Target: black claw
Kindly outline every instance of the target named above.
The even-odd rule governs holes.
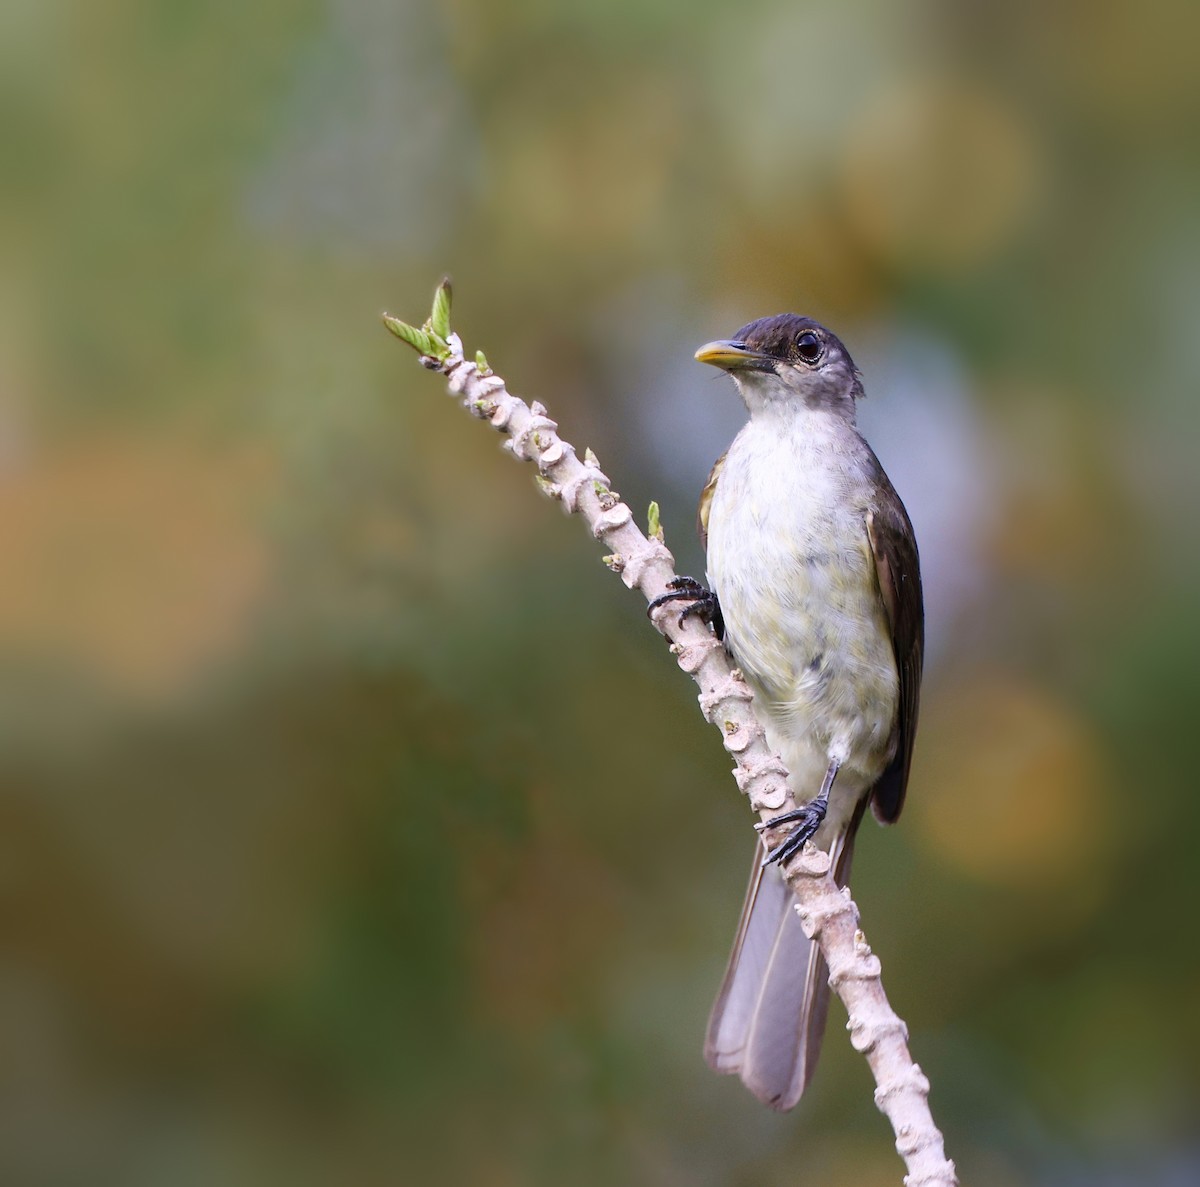
[[[831,760],[818,793],[814,799],[801,807],[774,817],[755,826],[760,833],[788,823],[797,822],[782,843],[770,850],[762,862],[763,867],[777,862],[785,863],[800,850],[815,834],[824,820],[828,809],[829,796],[840,767],[839,760]]]
[[[828,804],[827,797],[819,796],[810,803],[802,807],[775,817],[756,826],[761,833],[783,824],[797,822],[782,842],[770,850],[762,861],[764,867],[778,862],[786,864],[816,833],[825,817]]]
[[[724,640],[724,622],[717,595],[692,577],[683,576],[674,579],[667,584],[670,591],[652,600],[647,607],[647,614],[651,615],[659,607],[667,603],[677,601],[685,603],[678,617],[678,623],[681,628],[688,615],[695,615],[712,628],[718,640]]]

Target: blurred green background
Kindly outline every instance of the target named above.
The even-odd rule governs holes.
[[[591,445],[638,514],[655,497],[683,572],[703,571],[691,524],[698,487],[741,420],[733,388],[691,360],[693,347],[756,316],[793,308],[833,325],[866,373],[862,422],[913,513],[925,560],[930,648],[909,808],[896,830],[864,828],[855,891],[965,1183],[1173,1185],[1200,1181],[1200,963],[1195,954],[1200,806],[1189,748],[1197,730],[1200,297],[1198,10],[1189,3],[784,2],[386,0],[51,3],[11,0],[0,11],[0,117],[5,153],[0,290],[0,881],[0,1180],[15,1184],[896,1185],[902,1171],[836,1004],[817,1081],[797,1113],[776,1117],[702,1064],[701,1040],[741,902],[752,821],[688,683],[591,543],[378,323],[381,309],[419,321],[442,272],[455,277],[457,327],[524,396],[544,399],[571,441]]]

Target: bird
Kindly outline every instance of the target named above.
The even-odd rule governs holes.
[[[860,373],[839,337],[811,318],[789,312],[752,321],[729,338],[703,344],[694,357],[732,376],[750,417],[713,469],[700,495],[699,529],[706,553],[707,586],[690,577],[676,578],[651,608],[670,602],[710,623],[748,684],[769,745],[784,760],[796,809],[758,826],[769,836],[790,825],[782,840],[766,852],[761,836],[729,962],[708,1025],[704,1057],[715,1071],[738,1075],[754,1096],[779,1111],[794,1108],[814,1075],[829,1001],[828,969],[817,945],[805,936],[781,868],[809,842],[828,853],[837,885],[847,886],[856,833],[868,804],[879,823],[894,823],[903,808],[917,722],[923,653],[924,619],[919,557],[910,517],[875,454],[856,426],[856,406],[864,391]]]

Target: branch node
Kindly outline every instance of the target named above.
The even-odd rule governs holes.
[[[723,723],[724,743],[726,750],[732,754],[737,755],[743,752],[757,740],[764,737],[763,732],[760,727],[728,720]]]
[[[456,333],[451,333],[446,340],[449,348],[448,354],[431,369],[441,370],[447,377],[449,390],[452,394],[461,395],[465,387],[477,373],[477,368],[464,362],[461,340]],[[422,364],[428,366],[423,358]]]
[[[930,1089],[929,1081],[917,1063],[911,1063],[898,1074],[875,1090],[874,1097],[876,1105],[882,1111],[885,1103],[897,1095],[914,1093],[927,1097]],[[911,1141],[913,1136],[911,1132],[906,1134],[900,1130],[912,1130],[912,1126],[902,1126],[897,1132],[897,1147],[902,1136]]]
[[[805,934],[811,939],[816,938],[828,925],[831,921],[848,914],[854,915],[857,920],[854,904],[837,895],[826,895],[811,903],[797,903],[795,907]],[[830,867],[829,855],[813,846],[814,852],[820,854],[825,858],[824,862],[814,862],[811,868],[805,868],[800,871],[810,876],[823,877]],[[832,985],[835,970],[840,982],[856,977],[852,961],[831,970],[830,980]]]
[[[860,1053],[866,1053],[875,1049],[884,1041],[894,1039],[907,1044],[908,1031],[903,1021],[889,1009],[876,1018],[866,1018],[854,1014],[848,1019],[847,1026],[852,1046]],[[882,1092],[884,1100],[903,1091],[908,1091],[910,1086],[895,1080],[877,1090],[877,1098]]]
[[[773,755],[765,759],[756,761],[746,761],[736,766],[733,773],[735,781],[743,793],[747,793],[755,780],[775,778],[785,790],[785,795],[779,801],[781,806],[786,796],[786,786],[787,772],[782,762]],[[768,799],[768,792],[765,790],[759,793],[759,798],[764,801],[764,807],[771,809],[772,805]]]
[[[576,475],[563,482],[563,503],[568,512],[577,514],[581,509],[581,497],[585,489],[592,489],[596,483],[605,488],[609,485],[609,480],[595,464],[595,456],[589,449],[585,454],[584,466]],[[590,457],[591,461],[586,460]]]
[[[700,694],[698,698],[702,712],[706,720],[713,722],[718,709],[723,701],[732,700],[743,702],[750,702],[753,695],[748,685],[742,680],[738,679],[734,672],[728,676],[719,679],[711,690]]]
[[[593,535],[598,539],[630,522],[632,518],[632,512],[625,503],[617,502],[600,512],[592,529]]]
[[[514,453],[518,456],[531,461],[542,447],[541,434],[552,432],[557,429],[556,423],[543,415],[532,414],[526,424],[513,433]],[[533,452],[529,447],[532,441]]]
[[[954,1187],[958,1182],[955,1163],[951,1160],[942,1160],[932,1167],[916,1175],[906,1175],[903,1180],[904,1187]],[[930,1147],[936,1144],[935,1140],[930,1142]]]
[[[928,1127],[902,1123],[896,1130],[897,1135],[896,1148],[906,1159],[912,1159],[924,1151],[934,1149],[938,1155],[942,1155],[940,1136],[935,1129],[932,1133]],[[906,1176],[904,1183],[936,1183],[957,1182],[954,1178],[946,1178],[947,1173],[954,1176],[954,1163],[939,1158],[937,1163],[924,1172],[917,1178],[913,1179]]]
[[[656,565],[664,564],[673,570],[674,559],[672,555],[661,541],[649,536],[627,555],[625,567],[622,578],[628,588],[639,588],[649,568]]]
[[[602,511],[609,511],[618,505],[620,501],[620,494],[613,490],[607,480],[603,481],[596,480],[593,484],[593,490],[600,507]]]
[[[506,392],[504,382],[500,377],[493,374],[485,376],[477,375],[475,382],[466,385],[478,393],[480,398],[485,398],[491,396],[497,396],[503,393],[506,398],[518,404],[522,402],[516,397]]]
[[[832,865],[830,855],[809,841],[804,846],[800,853],[789,863],[788,870],[802,877],[818,880],[824,879],[829,873]],[[797,904],[796,909],[800,916],[803,925],[805,912],[816,915],[819,925],[818,931],[828,919],[845,911],[845,904],[837,900],[839,896],[835,894],[826,894],[815,900],[815,909]]]
[[[509,423],[514,413],[521,405],[520,399],[507,394],[506,398],[494,401],[494,410],[490,418],[491,425],[499,431],[507,431]]]
[[[831,985],[836,980],[837,985],[842,985],[855,981],[868,981],[876,979],[881,975],[882,967],[878,957],[871,955],[864,957],[858,957],[848,960],[831,970],[830,977]]]
[[[670,650],[676,657],[678,665],[684,672],[694,676],[709,656],[722,645],[711,635],[706,638],[687,642],[679,641],[671,644]],[[666,615],[666,625],[670,625],[672,612],[669,606],[661,606],[652,613],[652,620],[661,633],[667,633],[664,624],[660,622],[661,617]]]
[[[783,808],[790,796],[790,789],[784,780],[753,791],[750,794],[750,805],[756,812],[777,812]],[[736,768],[734,774],[735,781],[741,786],[741,782],[738,778],[738,772]]]
[[[538,459],[538,467],[545,472],[562,462],[565,458],[574,456],[574,448],[560,438],[556,437],[544,450]]]

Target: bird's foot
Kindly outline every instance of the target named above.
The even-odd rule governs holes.
[[[724,640],[724,621],[717,595],[692,577],[680,576],[667,583],[670,591],[652,600],[647,607],[648,616],[661,606],[670,602],[683,602],[678,618],[680,628],[687,617],[693,615],[712,628],[718,640]]]
[[[762,862],[763,867],[775,863],[786,864],[815,834],[825,818],[828,806],[828,795],[821,795],[801,808],[779,815],[754,826],[761,834],[780,825],[796,822],[781,843],[769,850]]]

